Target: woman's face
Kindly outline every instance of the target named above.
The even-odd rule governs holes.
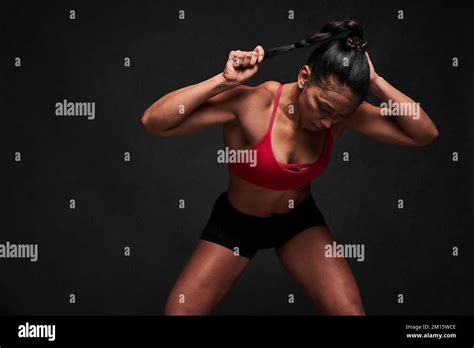
[[[300,117],[305,128],[312,131],[319,131],[332,126],[337,123],[342,121],[355,112],[360,104],[358,97],[354,94],[350,88],[341,85],[334,81],[329,81],[329,84],[323,87],[319,86],[315,83],[309,83],[305,84],[298,98]]]

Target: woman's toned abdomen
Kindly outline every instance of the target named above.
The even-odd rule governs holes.
[[[310,194],[310,183],[298,190],[276,191],[257,186],[242,179],[229,170],[229,179],[228,195],[230,203],[238,210],[247,214],[264,217],[272,215],[274,213],[284,213],[290,211],[290,200],[293,200],[293,208]]]

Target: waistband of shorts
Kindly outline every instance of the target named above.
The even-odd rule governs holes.
[[[230,202],[228,195],[228,191],[226,190],[220,194],[216,201],[216,204],[222,205],[228,210],[232,211],[236,215],[246,219],[258,220],[262,221],[269,220],[277,220],[297,216],[307,211],[307,209],[311,208],[315,206],[315,202],[311,192],[302,201],[295,205],[292,209],[287,212],[283,213],[275,213],[270,216],[264,217],[249,214],[242,212],[234,207]]]

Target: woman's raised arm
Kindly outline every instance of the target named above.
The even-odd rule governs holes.
[[[237,117],[237,106],[248,93],[249,87],[241,86],[243,82],[253,76],[257,71],[260,63],[263,59],[263,48],[257,46],[254,51],[247,52],[243,51],[231,51],[223,72],[197,84],[191,85],[169,93],[159,99],[146,109],[141,119],[142,124],[150,134],[162,136],[190,134],[220,123],[235,121]]]

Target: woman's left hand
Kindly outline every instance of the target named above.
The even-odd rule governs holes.
[[[372,63],[369,55],[368,52],[365,52],[369,66],[370,72],[370,83],[373,83],[378,77],[377,73],[375,71],[374,67]]]

